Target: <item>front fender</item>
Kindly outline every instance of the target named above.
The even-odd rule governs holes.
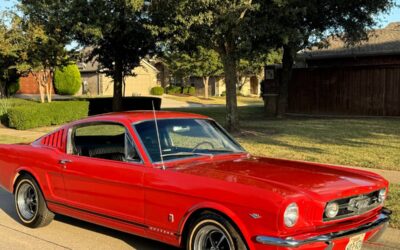
[[[179,231],[180,235],[183,235],[185,227],[192,215],[199,211],[208,210],[215,211],[228,217],[236,226],[240,231],[245,241],[250,249],[254,249],[253,243],[251,239],[251,235],[243,220],[239,215],[239,214],[226,206],[225,205],[213,202],[203,202],[198,204],[197,204],[189,209],[185,214],[181,220],[179,226]],[[182,244],[182,236],[179,243]]]
[[[13,193],[16,191],[14,190],[16,182],[21,173],[24,172],[30,174],[38,183],[39,181],[39,176],[35,172],[33,168],[25,166],[20,166],[15,170],[14,177],[11,181],[10,185],[9,186],[9,190]],[[38,185],[40,186],[39,182]]]

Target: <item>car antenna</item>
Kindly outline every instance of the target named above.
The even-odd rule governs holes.
[[[153,113],[155,125],[157,137],[159,150],[160,156],[160,158],[162,166],[161,166],[164,171],[166,168],[164,164],[164,160],[163,157],[161,144],[159,132],[157,119],[156,114],[154,102],[153,100],[152,103]]]

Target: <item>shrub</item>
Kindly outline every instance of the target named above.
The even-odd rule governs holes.
[[[8,97],[12,96],[16,94],[20,88],[19,78],[17,78],[7,84],[7,95]]]
[[[164,94],[164,88],[160,86],[155,86],[157,87],[153,87],[151,90],[151,94],[153,95],[160,96]]]
[[[20,130],[46,126],[57,125],[87,117],[88,113],[88,102],[82,101],[58,101],[56,102],[30,105],[25,105],[17,106],[13,107],[8,110],[8,122],[10,127]]]
[[[226,91],[223,91],[221,94],[222,97],[226,96]]]
[[[7,118],[8,110],[10,109],[11,105],[11,103],[9,99],[5,98],[1,99],[0,100],[0,119],[1,123],[5,123]]]
[[[173,85],[167,87],[167,93],[170,94],[181,94],[182,92],[182,87],[178,86],[171,86]]]
[[[189,90],[189,87],[183,87],[182,90],[182,94],[188,94]]]
[[[186,93],[192,96],[194,96],[196,94],[196,90],[195,87],[192,86],[188,88],[188,93]]]
[[[57,68],[55,71],[54,76],[54,83],[55,89],[57,94],[64,95],[74,95],[78,92],[81,87],[82,83],[81,76],[77,65],[75,64],[71,64],[69,65],[61,68]]]

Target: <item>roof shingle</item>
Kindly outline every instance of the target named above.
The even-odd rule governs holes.
[[[394,54],[400,54],[400,22],[394,22],[396,23],[391,23],[386,27],[382,29],[378,29],[370,32],[368,41],[364,41],[359,44],[355,46],[350,47],[346,46],[345,42],[337,37],[332,37],[327,40],[329,45],[327,48],[319,49],[315,47],[309,50],[299,52],[299,58],[311,59],[334,58],[343,57],[366,56]]]

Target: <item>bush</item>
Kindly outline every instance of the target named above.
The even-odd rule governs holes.
[[[153,87],[151,90],[151,94],[153,95],[160,96],[164,94],[164,88],[160,86],[155,86],[157,87]]]
[[[16,94],[20,88],[19,77],[18,79],[10,83],[7,87],[7,96],[12,96]]]
[[[221,94],[222,97],[226,96],[226,91],[223,91]]]
[[[167,93],[170,94],[181,94],[182,92],[182,87],[178,86],[171,86],[173,85],[167,87]]]
[[[11,107],[11,103],[9,99],[5,98],[1,99],[0,100],[0,119],[1,123],[6,123],[8,111]]]
[[[188,88],[188,93],[186,93],[192,96],[194,96],[196,94],[196,90],[195,87],[192,86]]]
[[[188,94],[189,92],[189,87],[183,87],[182,90],[182,94]]]
[[[89,103],[84,101],[58,101],[56,102],[39,104],[15,106],[8,110],[8,123],[10,127],[20,130],[24,130],[32,128],[55,125],[57,125],[87,117],[88,113],[88,109]]]
[[[55,71],[54,76],[54,83],[55,89],[57,94],[64,95],[74,95],[80,90],[82,83],[81,76],[77,65],[75,64],[71,64],[69,65],[61,68],[57,68]]]

